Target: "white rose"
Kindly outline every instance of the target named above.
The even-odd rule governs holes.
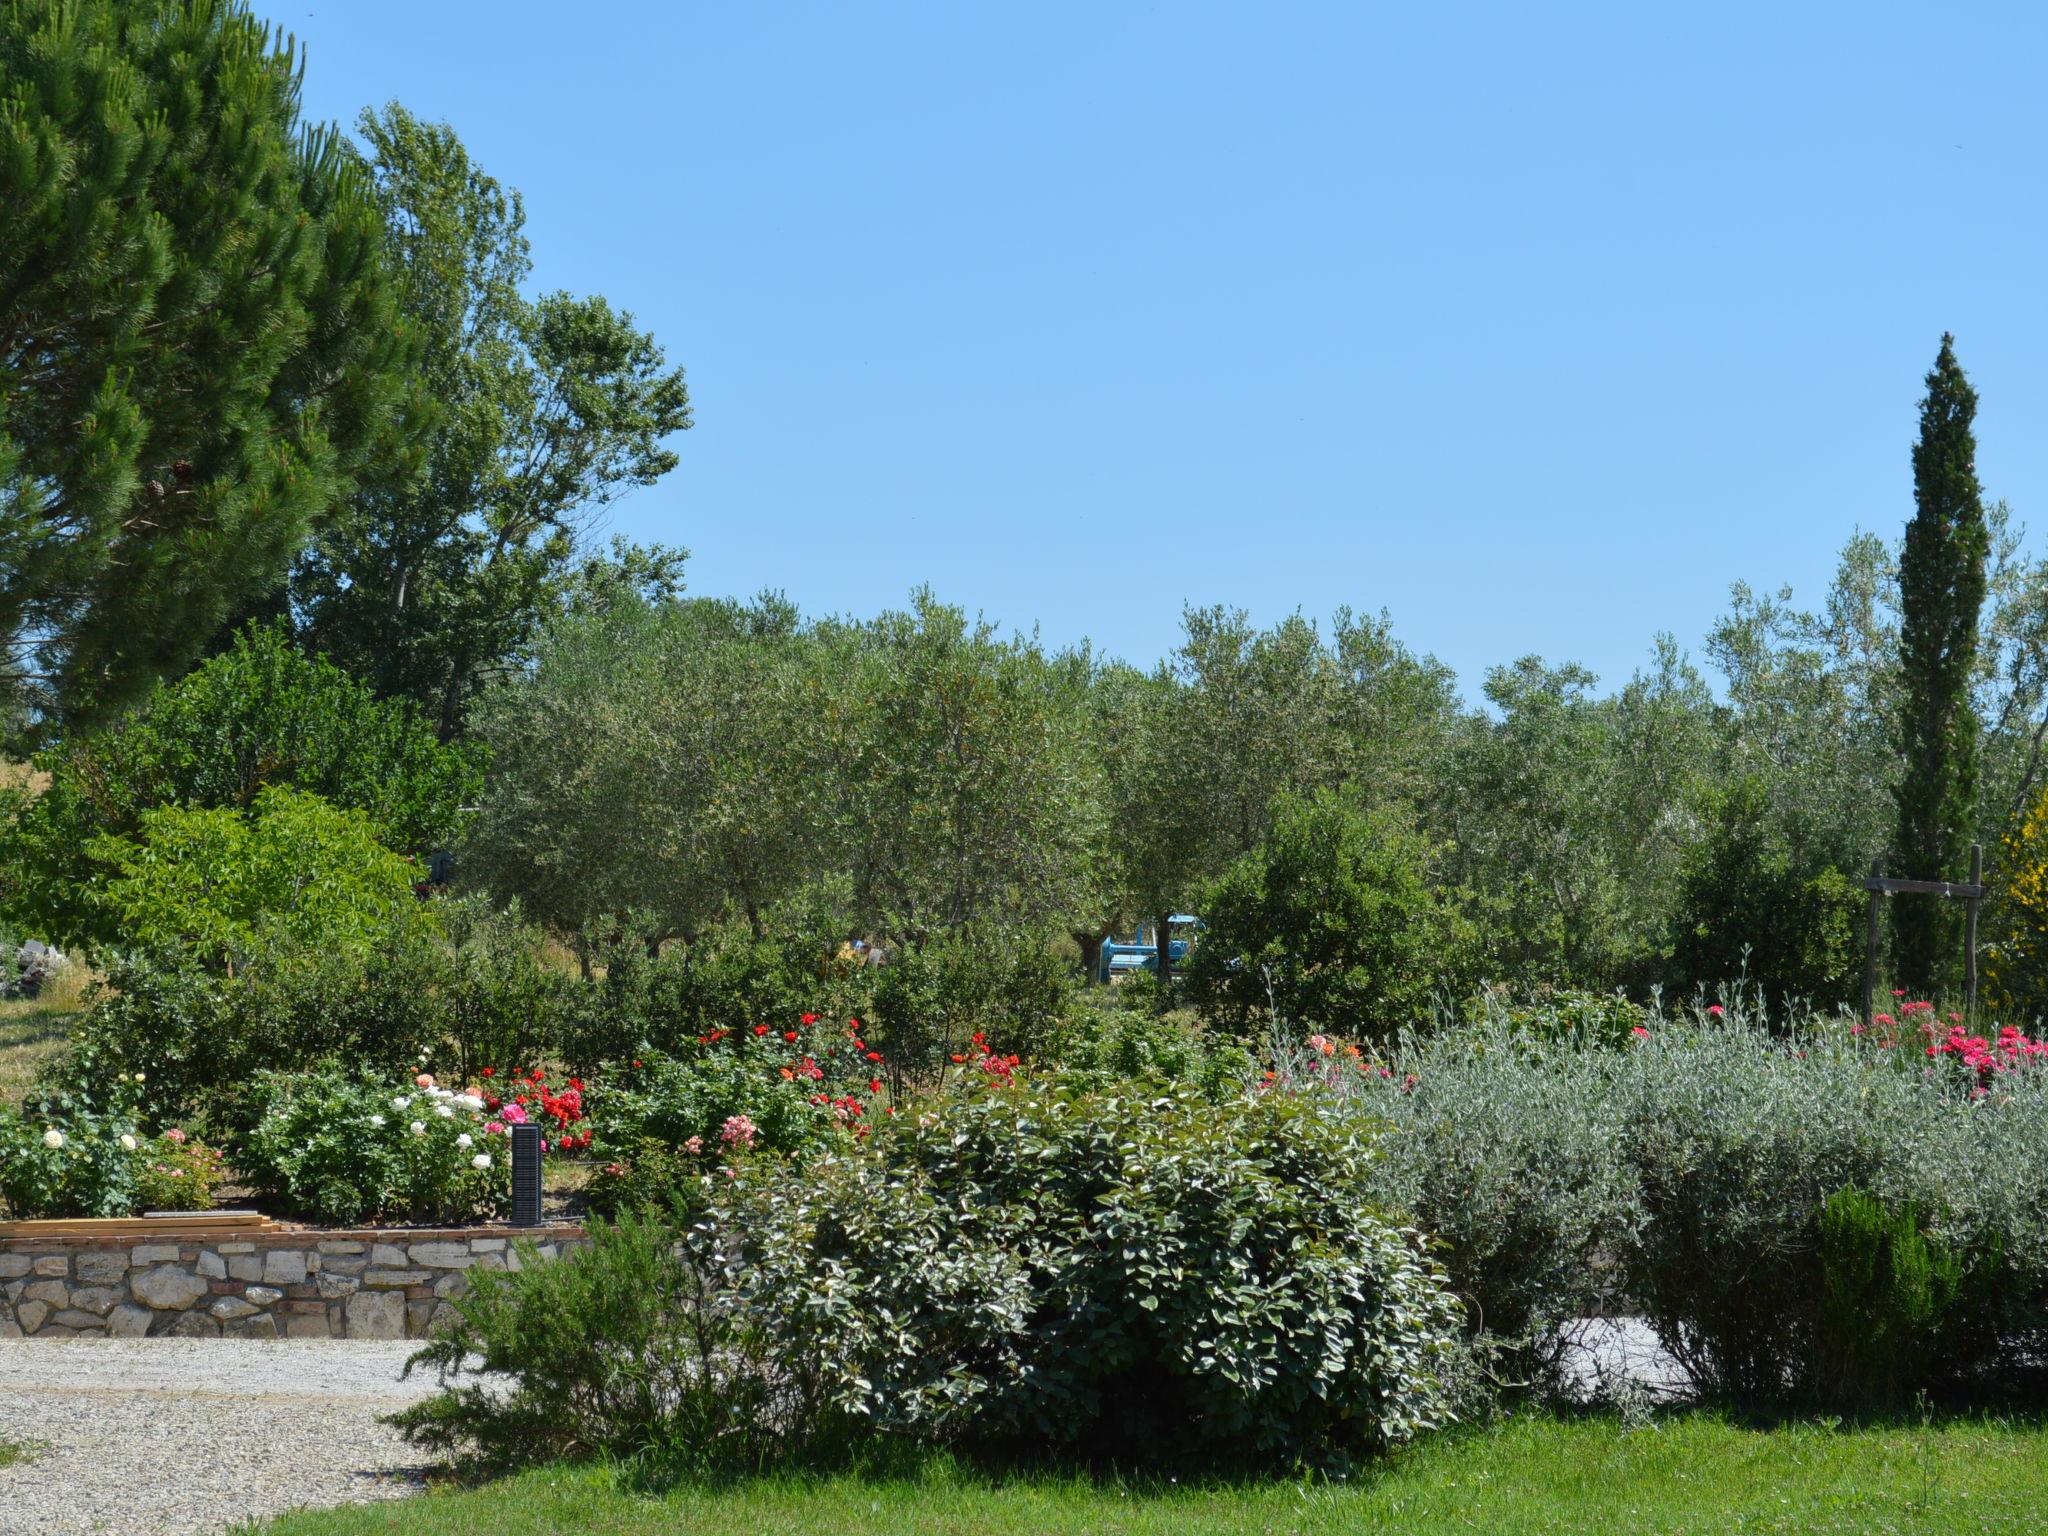
[[[456,1139],[456,1144],[459,1148],[466,1149],[473,1145],[473,1139],[471,1135],[467,1133],[461,1133]]]
[[[410,1129],[412,1134],[416,1136],[424,1135],[426,1128],[423,1122],[415,1120],[411,1124]]]
[[[492,1165],[492,1158],[487,1154],[478,1154],[471,1159],[471,1166],[479,1171],[488,1170]]]
[[[483,1100],[477,1096],[465,1094],[459,1097],[457,1101],[464,1107],[473,1111],[483,1109]]]
[[[438,1117],[445,1118],[453,1118],[454,1111],[448,1104],[438,1104],[436,1108],[435,1112]]]
[[[139,1084],[146,1080],[146,1073],[138,1072],[133,1075],[133,1081]]]
[[[53,1128],[46,1131],[42,1138],[43,1145],[53,1150],[60,1149],[64,1146],[64,1137],[61,1132]]]
[[[402,1111],[410,1107],[412,1101],[410,1097],[401,1095],[393,1098],[390,1103],[394,1109]]]
[[[368,1117],[368,1122],[371,1127],[377,1129],[381,1129],[385,1124],[385,1118],[381,1115],[377,1114],[373,1114]]]
[[[131,1152],[136,1151],[138,1143],[132,1134],[123,1133],[118,1139],[124,1150]]]

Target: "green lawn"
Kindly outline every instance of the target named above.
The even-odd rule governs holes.
[[[922,1536],[1219,1536],[1235,1533],[1383,1532],[1419,1536],[1441,1533],[1740,1533],[2039,1532],[2048,1524],[2048,1433],[2039,1425],[1981,1421],[1870,1430],[1836,1430],[1816,1424],[1758,1432],[1700,1414],[1630,1431],[1609,1420],[1570,1422],[1526,1418],[1492,1430],[1439,1439],[1348,1485],[1282,1483],[1227,1487],[1129,1486],[1057,1476],[985,1477],[938,1459],[911,1477],[768,1479],[647,1499],[623,1491],[599,1469],[553,1468],[474,1490],[437,1492],[407,1502],[291,1516],[263,1529],[271,1536],[577,1536],[725,1536],[813,1536]]]

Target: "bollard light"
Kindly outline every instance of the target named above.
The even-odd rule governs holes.
[[[542,1221],[541,1131],[539,1125],[528,1123],[510,1126],[512,1175],[512,1226],[537,1227]]]

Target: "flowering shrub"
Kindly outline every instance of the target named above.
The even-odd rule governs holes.
[[[866,1136],[884,1091],[882,1052],[871,1048],[857,1020],[835,1025],[806,1013],[782,1029],[767,1024],[709,1031],[667,1055],[649,1054],[612,1067],[589,1087],[588,1099],[598,1127],[593,1151],[599,1163],[588,1192],[594,1209],[611,1212],[633,1204],[666,1204],[680,1195],[695,1199],[686,1188],[738,1152],[793,1156]]]
[[[135,1204],[140,1211],[186,1211],[211,1209],[217,1187],[225,1180],[228,1171],[222,1153],[178,1128],[172,1128],[139,1144],[134,1168]]]
[[[871,1142],[767,1180],[734,1180],[704,1230],[752,1258],[741,1280],[748,1305],[791,1356],[818,1364],[840,1409],[887,1428],[984,1444],[1059,1445],[1128,1462],[1244,1460],[1274,1453],[1329,1462],[1405,1440],[1452,1417],[1460,1312],[1415,1238],[1375,1204],[1376,1135],[1360,1122],[1322,1116],[1298,1097],[1238,1095],[1218,1105],[1183,1087],[1089,1094],[1050,1076],[991,1078],[880,1129]]]
[[[329,1070],[264,1074],[251,1089],[257,1119],[244,1144],[242,1166],[250,1181],[304,1217],[337,1225],[369,1221],[460,1222],[503,1214],[510,1194],[509,1143],[478,1092],[442,1089],[428,1073],[403,1087]]]
[[[219,1153],[176,1127],[154,1136],[144,1132],[152,1102],[144,1076],[117,1072],[101,1082],[88,1077],[69,1087],[46,1087],[19,1110],[0,1105],[0,1194],[15,1217],[120,1217],[151,1209],[207,1209],[225,1172]]]
[[[481,1084],[476,1090],[487,1118],[486,1129],[490,1135],[501,1134],[506,1125],[536,1123],[543,1129],[543,1150],[566,1154],[589,1148],[594,1134],[585,1112],[585,1086],[581,1078],[571,1076],[559,1090],[548,1085],[544,1074],[535,1069],[501,1074],[494,1067],[480,1069]]]

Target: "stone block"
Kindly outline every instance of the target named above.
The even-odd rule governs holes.
[[[353,1339],[397,1339],[406,1336],[406,1303],[399,1293],[363,1291],[348,1298],[344,1304],[346,1337]]]
[[[319,1315],[325,1317],[328,1312],[328,1305],[326,1301],[318,1299],[293,1299],[277,1303],[271,1310],[276,1314]]]
[[[229,1277],[225,1261],[218,1253],[211,1251],[202,1251],[195,1262],[196,1272],[209,1279],[220,1280]]]
[[[119,1288],[108,1286],[78,1286],[72,1288],[69,1295],[69,1303],[73,1308],[104,1316],[125,1299],[125,1293]]]
[[[281,1299],[283,1292],[274,1287],[262,1285],[251,1285],[244,1290],[243,1295],[250,1303],[263,1307],[267,1307]]]
[[[448,1299],[463,1294],[467,1288],[467,1276],[460,1272],[449,1272],[436,1280],[433,1287],[433,1293],[437,1298]]]
[[[80,1283],[97,1286],[118,1284],[130,1269],[127,1253],[116,1251],[93,1251],[80,1254],[75,1261],[75,1276]]]
[[[50,1321],[54,1324],[83,1332],[87,1331],[98,1332],[105,1327],[105,1318],[98,1314],[78,1309],[63,1309],[55,1312]]]
[[[319,1294],[326,1299],[343,1299],[359,1290],[359,1281],[353,1277],[329,1271],[323,1271],[319,1278],[318,1284]]]
[[[131,1279],[130,1289],[136,1300],[158,1310],[186,1310],[210,1292],[210,1284],[191,1272],[173,1264],[165,1263]]]
[[[226,1265],[229,1277],[245,1282],[262,1280],[263,1264],[261,1258],[252,1254],[240,1254],[227,1258]]]
[[[507,1240],[503,1238],[472,1238],[469,1243],[471,1251],[478,1254],[498,1252],[503,1252],[507,1246]]]
[[[177,1315],[164,1331],[168,1336],[183,1337],[214,1338],[220,1335],[220,1324],[202,1312],[188,1311]]]
[[[467,1242],[453,1241],[437,1241],[412,1244],[408,1251],[412,1264],[419,1267],[442,1269],[459,1269],[469,1267],[475,1260]]]
[[[140,1267],[167,1262],[175,1262],[179,1256],[176,1244],[147,1244],[134,1247],[129,1256],[133,1267]]]
[[[0,1279],[17,1279],[29,1274],[33,1261],[28,1255],[17,1253],[0,1253]]]
[[[318,1314],[287,1314],[282,1320],[284,1337],[290,1339],[312,1339],[327,1338],[331,1336],[327,1317],[324,1310]]]
[[[52,1307],[65,1307],[69,1301],[69,1289],[61,1279],[42,1279],[30,1283],[23,1288],[22,1300],[42,1302]]]
[[[216,1299],[209,1309],[210,1315],[217,1319],[228,1321],[246,1318],[258,1314],[261,1309],[237,1296],[223,1296]]]
[[[255,1253],[256,1245],[251,1242],[224,1242],[216,1245],[217,1251],[225,1255],[243,1255]]]
[[[476,1268],[502,1271],[506,1269],[509,1255],[505,1252],[483,1252],[477,1256]]]
[[[23,1301],[16,1306],[16,1322],[25,1334],[33,1335],[37,1333],[51,1314],[52,1308],[40,1301]]]
[[[433,1277],[429,1271],[406,1269],[373,1269],[367,1271],[363,1278],[364,1284],[375,1288],[402,1287],[430,1282]]]
[[[374,1243],[371,1250],[371,1263],[379,1267],[396,1268],[405,1267],[409,1262],[403,1249],[393,1245],[384,1243]]]
[[[33,1265],[33,1273],[38,1277],[65,1278],[69,1273],[69,1260],[65,1257],[58,1254],[35,1258]]]
[[[62,1325],[52,1323],[44,1326],[35,1336],[41,1339],[67,1339],[80,1336],[79,1331]]]
[[[154,1314],[148,1307],[130,1303],[125,1303],[114,1308],[107,1318],[109,1333],[116,1338],[130,1338],[146,1336]]]
[[[351,1240],[326,1239],[319,1242],[318,1250],[323,1256],[336,1255],[363,1255],[366,1251],[366,1245],[360,1242]]]
[[[24,1337],[23,1332],[19,1324],[11,1318],[0,1318],[0,1340],[18,1339]]]
[[[267,1313],[224,1324],[223,1332],[226,1337],[248,1339],[275,1339],[279,1337],[279,1330],[275,1319]]]
[[[307,1256],[304,1251],[273,1249],[264,1255],[263,1282],[272,1286],[304,1283],[307,1277]]]
[[[407,1337],[420,1338],[427,1336],[436,1303],[430,1300],[411,1300],[407,1306]]]
[[[351,1256],[323,1256],[320,1273],[324,1277],[330,1275],[361,1276],[370,1263],[366,1254]]]

